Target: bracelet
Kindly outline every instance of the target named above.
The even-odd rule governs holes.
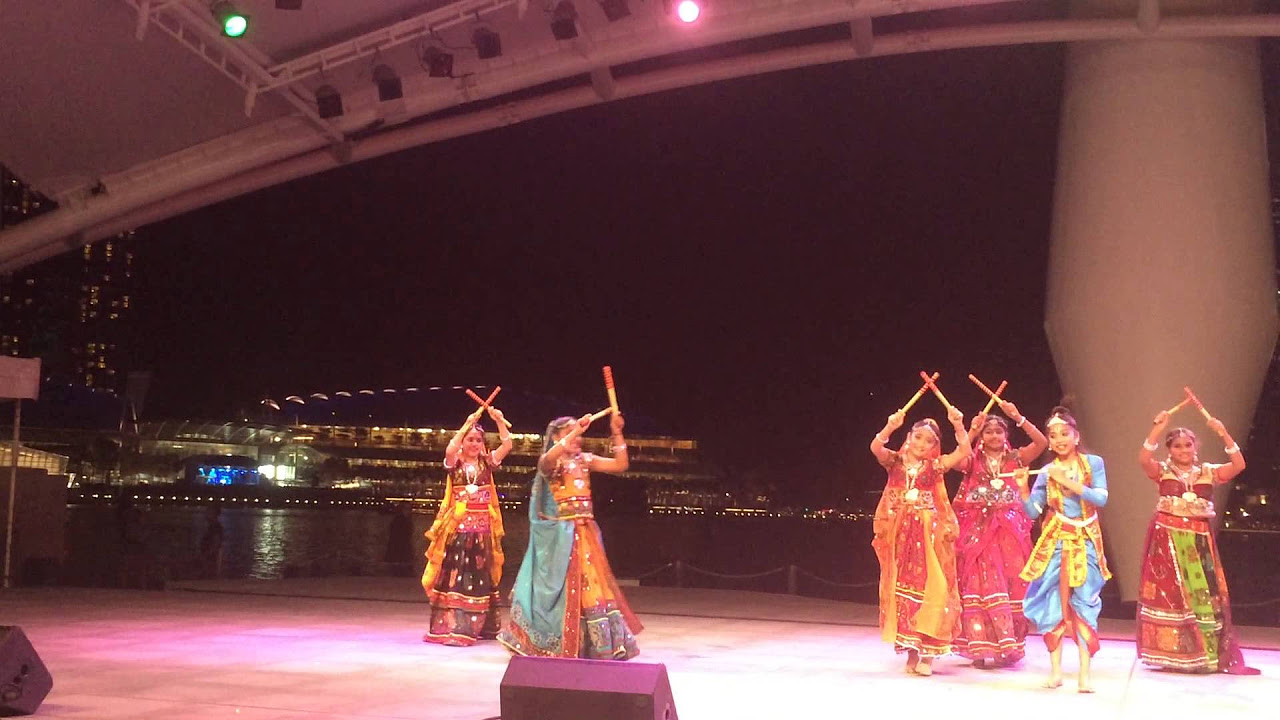
[[[1238,443],[1233,443],[1232,446],[1225,448],[1225,453],[1230,455],[1236,454],[1240,452],[1240,448]]]
[[[1143,445],[1144,449],[1150,452],[1156,452],[1159,448],[1158,443],[1154,443],[1149,440],[1144,440]]]
[[[508,442],[512,439],[510,434],[509,434],[505,436],[500,436],[500,442],[504,443]]]
[[[1015,428],[1022,428],[1025,423],[1026,423],[1027,419],[1025,415],[1015,424]]]
[[[878,433],[874,438],[875,441],[882,445],[887,444],[888,439],[883,437]]]
[[[611,453],[615,454],[619,451],[628,449],[626,443],[614,446],[611,446]]]

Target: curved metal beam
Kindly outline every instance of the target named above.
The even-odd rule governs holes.
[[[613,101],[723,80],[854,59],[988,46],[1108,40],[1171,39],[1217,37],[1280,37],[1280,15],[1260,15],[1163,18],[1154,31],[1146,31],[1134,20],[1065,20],[1011,23],[906,32],[877,36],[868,55],[849,41],[831,42],[704,62],[615,79]],[[43,218],[28,222],[0,236],[0,271],[9,272],[62,252],[67,246],[60,238],[75,232],[77,245],[87,243],[235,196],[328,170],[343,163],[330,152],[312,150],[287,155],[273,152],[263,164],[218,176],[204,167],[207,182],[190,184],[183,191],[158,202],[140,203],[119,213],[96,212],[90,222],[67,220],[55,226],[72,228],[61,233],[34,228],[24,236],[19,233]],[[362,161],[410,148],[605,102],[590,84],[459,116],[386,131],[352,146],[348,162]]]

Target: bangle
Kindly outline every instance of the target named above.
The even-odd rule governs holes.
[[[879,444],[883,445],[887,443],[887,438],[882,437],[879,433],[874,437],[874,441],[878,442]]]
[[[1236,454],[1240,452],[1240,448],[1238,443],[1234,443],[1229,447],[1225,447],[1225,453],[1229,455]]]
[[[505,436],[500,436],[500,442],[504,443],[508,442],[512,440],[512,438],[510,434],[509,434]]]
[[[1025,415],[1015,423],[1015,428],[1022,428],[1025,423],[1026,423],[1027,419]]]
[[[1159,445],[1149,440],[1144,440],[1143,445],[1144,449],[1150,452],[1155,452],[1159,449]]]
[[[611,446],[611,453],[616,454],[618,451],[627,449],[627,445],[624,443],[615,446]]]

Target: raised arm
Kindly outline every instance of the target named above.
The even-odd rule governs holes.
[[[953,406],[948,411],[948,418],[954,428],[957,445],[956,449],[941,458],[940,465],[944,471],[954,468],[971,454],[972,450],[969,437],[963,423],[963,413]]]
[[[1138,460],[1145,474],[1152,480],[1159,480],[1161,473],[1161,467],[1159,462],[1155,457],[1155,453],[1159,448],[1159,440],[1164,434],[1170,419],[1168,411],[1163,410],[1153,419],[1153,425],[1139,453]]]
[[[550,473],[560,458],[566,451],[568,443],[575,438],[583,434],[590,425],[591,421],[590,415],[583,415],[577,422],[560,440],[552,444],[546,453],[541,456],[538,462],[538,469],[545,473]]]
[[[491,453],[491,457],[495,465],[501,464],[503,460],[509,453],[512,448],[512,441],[510,432],[506,425],[504,416],[502,412],[496,408],[489,406],[488,413],[490,417],[494,422],[498,432],[501,444]]]
[[[1218,434],[1225,444],[1225,450],[1230,461],[1228,464],[1217,467],[1215,471],[1215,478],[1218,483],[1227,483],[1246,468],[1246,463],[1237,442],[1233,440],[1221,421],[1216,418],[1211,418],[1208,422],[1208,426]]]
[[[446,468],[451,468],[456,465],[462,441],[478,419],[483,411],[483,407],[478,409],[469,415],[460,428],[446,446],[444,464]]]
[[[1000,406],[1003,413],[1014,422],[1016,428],[1022,429],[1029,438],[1031,442],[1018,449],[1019,460],[1025,465],[1029,465],[1044,452],[1048,445],[1048,441],[1045,435],[1019,411],[1015,404],[1009,402],[1002,402]]]
[[[884,428],[875,435],[870,445],[870,450],[882,466],[888,466],[894,453],[886,447],[890,435],[904,423],[905,414],[899,410],[888,417]]]
[[[611,457],[591,456],[589,468],[594,471],[618,474],[625,472],[629,467],[629,460],[626,443],[622,433],[624,425],[624,418],[620,412],[613,412],[610,417],[610,431]]]

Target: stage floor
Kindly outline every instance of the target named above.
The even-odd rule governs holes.
[[[36,717],[113,719],[249,720],[361,718],[482,720],[499,716],[498,687],[509,657],[494,641],[463,649],[422,643],[425,612],[412,579],[337,578],[260,583],[237,581],[186,584],[186,589],[160,592],[62,588],[0,590],[0,624],[21,626],[53,675],[55,686]],[[1242,628],[1247,661],[1264,672],[1261,677],[1189,676],[1149,670],[1137,665],[1124,622],[1103,624],[1104,645],[1094,662],[1095,695],[1075,693],[1073,647],[1066,652],[1067,683],[1054,692],[1040,687],[1049,660],[1038,638],[1031,640],[1029,658],[1016,670],[975,670],[958,658],[938,660],[933,678],[905,675],[900,660],[866,623],[874,621],[874,607],[758,593],[644,587],[626,589],[646,628],[639,638],[642,654],[634,661],[666,664],[681,719],[849,717],[903,703],[939,719],[988,718],[1007,713],[1030,717],[1099,720],[1140,715],[1227,718],[1258,716],[1280,693],[1280,630]]]

